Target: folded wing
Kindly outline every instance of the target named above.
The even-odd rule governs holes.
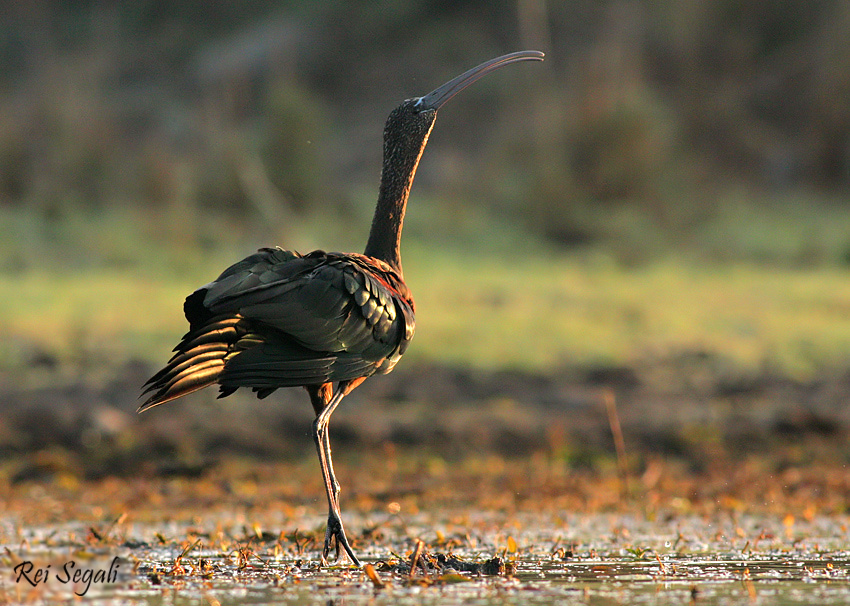
[[[223,396],[240,387],[252,387],[261,398],[280,387],[321,384],[389,372],[403,353],[413,335],[415,321],[412,299],[404,283],[387,265],[365,256],[318,251],[305,255],[280,249],[263,249],[227,269],[218,279],[191,294],[183,307],[191,326],[168,365],[148,382],[147,391],[154,392],[142,408],[153,406],[218,382]]]

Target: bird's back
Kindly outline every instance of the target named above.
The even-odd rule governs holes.
[[[345,381],[390,371],[406,349],[415,329],[413,298],[400,276],[387,263],[361,255],[315,251],[303,256],[296,252],[276,248],[261,250],[228,268],[215,280],[188,296],[183,308],[190,327],[168,364],[148,381],[146,392],[154,392],[141,408],[154,406],[218,382],[222,395],[228,395],[240,387],[251,387],[261,398],[280,387],[323,384],[328,382]]]

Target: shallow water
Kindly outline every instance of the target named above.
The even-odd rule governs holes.
[[[7,603],[43,604],[75,601],[96,604],[621,604],[850,604],[850,542],[847,538],[847,517],[822,517],[792,524],[768,517],[744,516],[713,518],[690,517],[652,521],[628,515],[559,516],[556,521],[530,514],[501,519],[498,515],[464,516],[461,522],[433,524],[433,516],[422,514],[403,520],[388,517],[381,537],[356,541],[364,562],[374,566],[384,587],[379,587],[361,570],[343,564],[319,567],[315,532],[307,547],[280,534],[255,532],[256,538],[235,539],[246,527],[217,521],[204,527],[173,521],[159,525],[129,524],[115,541],[94,540],[87,528],[70,524],[4,531],[3,599]],[[407,564],[417,537],[424,538],[426,553],[449,553],[470,564],[501,556],[507,565],[508,574],[488,575],[434,569],[425,574],[419,567],[411,578]],[[120,560],[115,578],[64,584],[66,566],[73,561],[77,570],[106,571],[116,556]],[[32,561],[35,568],[48,568],[51,576],[34,586],[14,573],[21,561]],[[364,521],[353,516],[351,529],[360,528]]]

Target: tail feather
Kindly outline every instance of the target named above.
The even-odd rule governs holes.
[[[224,355],[218,355],[212,358],[199,357],[199,359],[189,360],[183,364],[181,369],[175,369],[170,371],[154,383],[152,383],[145,389],[143,393],[148,393],[152,391],[163,392],[163,390],[167,391],[185,379],[209,368],[223,368],[224,364]]]
[[[155,385],[151,386],[150,390],[160,388],[148,400],[139,407],[138,412],[140,412],[199,390],[214,384],[224,367],[224,360],[212,360],[198,367],[191,367],[173,379],[163,386]]]
[[[175,349],[175,353],[165,366],[148,380],[143,387],[143,394],[154,393],[138,408],[139,412],[175,399],[217,383],[228,357],[232,354],[241,334],[246,332],[245,328],[236,329],[239,323],[244,322],[244,318],[231,316],[218,319],[213,318],[210,322],[187,333]]]
[[[168,364],[149,379],[144,386],[144,394],[155,389],[155,385],[162,385],[168,382],[175,376],[190,367],[207,360],[224,358],[227,354],[227,348],[226,344],[218,343],[216,344],[208,344],[194,348],[188,351],[182,351],[177,353],[169,360]]]
[[[173,351],[180,353],[199,345],[211,342],[218,342],[231,343],[236,341],[238,337],[236,327],[240,322],[244,322],[243,318],[236,316],[232,316],[223,318],[217,321],[209,323],[190,331],[184,335],[180,343],[175,347]]]
[[[194,348],[175,357],[169,362],[167,366],[151,379],[151,381],[157,381],[166,380],[190,367],[212,359],[224,359],[228,353],[227,345],[222,343],[211,343]]]

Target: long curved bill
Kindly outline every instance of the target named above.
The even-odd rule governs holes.
[[[515,62],[531,60],[542,61],[545,54],[539,51],[520,51],[498,57],[485,62],[456,77],[419,99],[416,107],[423,109],[437,110],[447,101],[459,92],[480,78],[496,69]]]

